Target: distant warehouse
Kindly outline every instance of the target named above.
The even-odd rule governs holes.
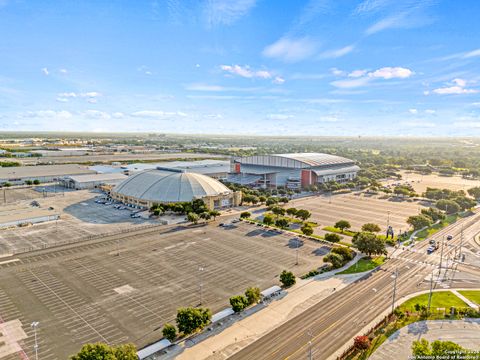
[[[127,178],[127,175],[120,173],[108,173],[106,174],[94,174],[78,175],[68,176],[62,179],[61,182],[65,187],[72,189],[80,190],[87,189],[93,189],[101,186],[102,185],[116,185]]]
[[[329,181],[344,182],[350,181],[354,179],[360,169],[353,160],[334,155],[319,153],[299,153],[295,154],[283,154],[259,155],[235,158],[231,162],[231,172],[227,179],[230,182],[245,185],[264,187],[271,187],[284,186],[291,189],[300,189],[311,185],[324,183]]]
[[[83,166],[71,164],[66,164],[64,165],[47,165],[29,166],[7,167],[0,168],[0,185],[7,183],[14,185],[18,185],[23,184],[27,181],[31,181],[38,180],[42,183],[57,181],[67,176],[90,174],[95,174],[96,172]]]

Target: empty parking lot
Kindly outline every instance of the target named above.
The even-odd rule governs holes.
[[[173,322],[177,307],[198,305],[201,301],[215,312],[228,306],[228,298],[244,291],[246,287],[256,285],[263,289],[278,283],[278,274],[285,268],[301,274],[321,265],[323,256],[329,249],[310,240],[299,245],[299,265],[295,265],[297,243],[289,235],[272,233],[250,224],[241,223],[225,228],[213,225],[189,228],[167,226],[149,230],[135,236],[113,237],[100,242],[87,242],[66,248],[19,255],[16,261],[0,265],[0,322],[12,326],[19,323],[25,335],[10,340],[19,344],[16,352],[0,357],[2,359],[17,359],[21,350],[33,358],[33,334],[29,325],[33,321],[39,321],[40,359],[65,359],[85,342],[102,341],[110,343],[133,342],[141,347],[161,337],[160,327],[167,321]],[[8,344],[0,345],[0,355],[5,348]]]
[[[410,226],[405,222],[409,216],[418,214],[423,205],[417,202],[410,202],[392,199],[388,200],[372,196],[367,196],[363,193],[350,193],[340,195],[311,197],[294,200],[288,203],[286,207],[294,207],[298,209],[308,209],[312,214],[311,220],[317,222],[320,228],[327,226],[332,226],[339,220],[344,219],[349,221],[353,230],[359,230],[364,223],[377,223],[382,229],[386,229],[388,222],[397,231],[401,230],[406,231]]]

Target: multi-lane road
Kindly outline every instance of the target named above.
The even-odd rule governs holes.
[[[378,271],[374,272],[318,303],[296,317],[288,321],[230,357],[234,360],[245,359],[306,359],[311,351],[313,359],[319,360],[331,358],[363,328],[392,305],[394,274],[398,271],[396,294],[397,299],[415,292],[429,289],[429,278],[440,262],[440,249],[432,255],[426,255],[427,240],[411,248],[400,248],[393,255]],[[474,235],[480,232],[480,212],[463,219],[435,234],[434,238],[442,239],[450,233],[453,237],[444,248],[443,267],[447,266],[446,258],[451,255],[448,264],[450,270],[433,284],[435,288],[459,287],[466,288],[478,287],[480,283],[480,269],[466,264],[452,262],[454,246],[470,244]],[[460,238],[463,228],[463,240]]]

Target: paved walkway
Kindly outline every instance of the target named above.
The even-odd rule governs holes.
[[[456,290],[454,289],[449,290],[456,295],[458,297],[464,301],[468,306],[473,308],[476,310],[480,309],[479,308],[476,303],[473,302],[464,296]]]
[[[464,320],[450,320],[422,321],[411,324],[401,329],[389,337],[375,352],[368,360],[383,360],[387,359],[404,360],[408,360],[411,355],[411,348],[413,341],[419,340],[423,338],[429,341],[439,340],[446,341],[452,341],[466,348],[473,350],[480,350],[480,319],[468,319]]]

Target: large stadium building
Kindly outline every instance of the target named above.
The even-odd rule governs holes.
[[[238,184],[255,186],[267,188],[270,187],[286,187],[292,189],[304,188],[311,185],[324,183],[329,181],[344,182],[350,181],[356,177],[357,173],[360,169],[353,160],[338,156],[321,153],[299,153],[295,154],[283,154],[259,155],[235,158],[231,162],[231,172],[227,179],[230,182]]]
[[[239,205],[241,201],[241,192],[234,192],[217,180],[205,175],[177,169],[159,167],[155,169],[150,169],[135,173],[119,184],[111,190],[110,195],[113,199],[142,208],[149,208],[154,204],[184,202],[189,202],[196,199],[202,199],[209,209],[221,209]]]

